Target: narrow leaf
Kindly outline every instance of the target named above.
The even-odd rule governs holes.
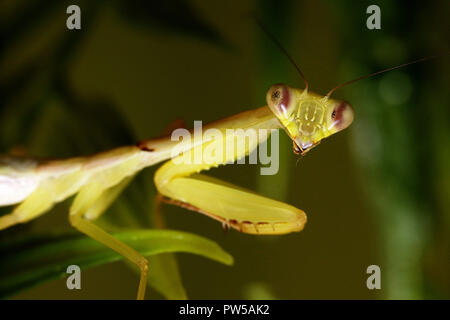
[[[8,296],[46,281],[67,276],[66,270],[69,265],[78,265],[82,270],[95,266],[116,261],[123,259],[123,257],[104,245],[92,239],[82,236],[69,234],[34,236],[1,242],[0,247],[0,297]],[[228,265],[233,264],[233,258],[214,242],[205,238],[185,232],[170,230],[128,230],[113,234],[116,238],[129,245],[145,256],[174,252],[184,252],[197,254]]]

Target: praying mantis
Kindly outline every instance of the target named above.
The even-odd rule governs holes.
[[[0,230],[35,219],[50,210],[55,204],[75,195],[69,214],[70,223],[74,228],[109,247],[137,265],[141,271],[137,299],[144,299],[149,261],[132,248],[119,241],[92,222],[104,212],[137,173],[145,168],[167,160],[155,173],[154,182],[159,193],[167,198],[169,202],[203,213],[244,233],[257,234],[283,234],[302,230],[306,222],[306,216],[303,211],[287,204],[220,183],[206,180],[190,175],[247,155],[257,146],[249,144],[232,154],[232,158],[215,163],[185,164],[176,164],[176,158],[171,159],[172,149],[177,142],[167,137],[143,141],[136,145],[122,147],[90,156],[40,162],[36,160],[10,157],[0,158],[0,206],[17,205],[11,213],[0,217]],[[244,112],[210,124],[206,128],[214,128],[224,132],[223,139],[229,139],[225,130],[234,128],[251,129],[273,129],[284,128],[293,141],[296,151],[303,154],[323,139],[348,127],[354,118],[351,106],[342,101],[329,99],[307,91],[292,88],[286,85],[273,85],[267,93],[268,106]],[[195,153],[199,148],[219,142],[205,140],[203,144],[186,148],[182,153]],[[320,117],[309,117],[315,113],[321,113]]]
[[[100,242],[120,254],[140,268],[140,276],[137,299],[144,299],[146,289],[149,264],[146,258],[96,225],[93,221],[103,214],[134,177],[145,168],[167,161],[155,172],[154,181],[157,189],[167,202],[204,214],[243,233],[260,235],[283,234],[302,231],[307,221],[304,211],[282,202],[264,197],[220,181],[204,177],[199,173],[249,155],[259,143],[250,143],[211,163],[179,163],[179,158],[203,152],[206,147],[214,148],[235,138],[227,134],[227,129],[264,130],[283,129],[292,141],[294,152],[303,156],[324,139],[345,129],[352,123],[354,116],[353,108],[347,102],[331,98],[331,94],[340,87],[368,77],[427,59],[425,58],[384,70],[341,84],[330,91],[324,96],[310,91],[308,83],[299,68],[294,64],[305,83],[305,89],[296,89],[284,84],[277,84],[270,87],[266,95],[267,105],[253,110],[243,112],[209,124],[204,129],[214,128],[222,133],[220,138],[208,139],[199,144],[186,142],[175,156],[172,149],[180,142],[172,140],[170,136],[142,141],[136,145],[121,147],[89,156],[43,161],[6,156],[0,157],[0,206],[15,206],[12,212],[0,217],[0,230],[37,218],[50,210],[55,204],[75,196],[69,211],[69,220],[72,226],[84,234]]]

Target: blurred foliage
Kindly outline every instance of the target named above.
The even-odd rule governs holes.
[[[339,25],[338,44],[344,53],[339,69],[338,83],[426,56],[441,55],[440,59],[412,66],[351,85],[334,95],[343,96],[356,107],[356,118],[353,126],[353,155],[362,169],[361,178],[367,197],[373,206],[372,212],[376,219],[381,250],[384,291],[383,297],[397,299],[441,298],[450,296],[449,254],[450,250],[450,192],[450,105],[448,72],[449,64],[444,52],[449,52],[449,43],[444,30],[450,30],[450,26],[443,12],[450,12],[449,2],[427,5],[422,2],[363,1],[356,3],[348,1],[338,2],[327,1],[327,8],[335,14],[334,21]],[[258,93],[280,79],[287,83],[300,81],[285,74],[292,74],[293,67],[286,68],[285,59],[277,48],[262,36],[260,43],[261,52],[259,72],[261,82],[257,87]],[[297,1],[260,1],[260,8],[263,19],[281,42],[288,42],[295,29],[295,10]],[[286,157],[281,157],[279,174],[270,181],[278,186],[275,190],[269,187],[265,177],[259,176],[261,193],[272,193],[276,198],[287,199],[289,173],[292,169]],[[374,3],[382,8],[382,31],[371,31],[366,28],[355,28],[355,24],[364,25],[367,16],[348,13],[363,12]],[[407,6],[409,25],[399,18]],[[290,146],[281,144],[280,155],[290,152]],[[426,17],[437,17],[432,27]],[[429,30],[434,27],[441,31],[431,34]],[[438,83],[430,82],[429,78],[438,79]],[[444,25],[437,25],[445,20]]]
[[[124,259],[124,257],[95,240],[83,236],[64,233],[58,235],[54,234],[23,237],[12,241],[6,240],[0,243],[0,253],[2,257],[0,264],[2,272],[0,276],[0,296],[7,296],[45,281],[60,277],[67,277],[66,269],[69,265],[78,265],[82,270],[102,264]],[[215,243],[199,236],[179,231],[163,230],[128,230],[113,234],[116,238],[132,247],[145,256],[171,252],[180,252],[195,253],[228,265],[233,263],[232,257],[224,251]],[[151,282],[153,286],[164,293],[166,284],[162,283],[161,287]],[[152,257],[152,268],[155,268]],[[154,280],[159,282],[159,276]]]
[[[221,46],[229,46],[226,42],[214,27],[203,20],[194,9],[190,2],[183,0],[176,0],[160,2],[156,5],[152,2],[144,2],[137,0],[129,1],[116,1],[118,11],[129,23],[146,28],[159,29],[163,28],[166,31],[171,31],[177,35],[193,35]]]
[[[356,118],[353,128],[353,153],[362,169],[363,186],[373,206],[373,213],[376,218],[383,266],[385,298],[401,299],[448,298],[450,294],[449,260],[450,244],[449,232],[450,228],[449,184],[450,170],[450,105],[448,69],[450,60],[445,55],[437,59],[378,76],[343,89],[341,95],[346,97],[356,108]],[[364,11],[369,2],[330,4],[341,23],[340,45],[347,50],[340,75],[341,81],[431,55],[441,55],[449,51],[448,32],[450,25],[444,14],[450,11],[449,2],[431,3],[403,1],[375,1],[382,9],[382,31],[372,33],[366,29],[352,27],[358,17],[349,16],[348,12],[354,10]],[[404,11],[408,6],[408,23],[398,18]],[[430,19],[425,17],[434,17],[434,23],[430,25]]]

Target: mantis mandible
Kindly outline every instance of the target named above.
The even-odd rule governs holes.
[[[174,158],[171,151],[178,142],[166,137],[142,141],[136,145],[122,147],[89,156],[57,160],[43,161],[6,156],[0,157],[0,207],[15,205],[12,212],[0,217],[0,230],[34,219],[49,211],[54,205],[70,197],[75,196],[69,211],[69,219],[72,226],[84,234],[104,244],[141,268],[137,299],[144,299],[147,284],[148,260],[131,247],[121,242],[93,223],[111,204],[137,173],[147,167],[166,161],[155,173],[154,180],[158,192],[169,202],[204,214],[244,233],[263,235],[297,232],[304,228],[307,218],[303,211],[288,204],[255,194],[216,180],[206,179],[194,174],[225,164],[246,156],[256,148],[258,144],[250,144],[238,149],[228,158],[224,157],[213,163],[181,164],[175,161],[184,154],[192,154],[221,141],[217,139],[203,141],[201,145],[189,144]],[[270,87],[266,95],[267,106],[244,112],[209,124],[205,129],[214,128],[223,133],[221,139],[228,140],[226,129],[268,129],[283,129],[292,140],[295,153],[303,155],[324,139],[347,128],[352,122],[354,115],[352,107],[346,102],[329,98],[331,94],[340,87],[368,77],[427,59],[422,59],[384,70],[346,82],[334,88],[324,96],[309,91],[308,83],[300,70],[282,47],[275,41],[295,66],[305,83],[305,89],[296,89],[284,84],[277,84]]]

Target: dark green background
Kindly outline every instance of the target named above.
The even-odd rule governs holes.
[[[175,118],[183,118],[190,127],[194,120],[211,121],[265,104],[265,92],[271,84],[283,82],[295,87],[304,87],[293,67],[246,14],[254,11],[290,52],[309,80],[312,91],[323,94],[343,81],[419,58],[449,51],[449,2],[371,1],[174,1],[167,16],[158,13],[158,4],[124,10],[122,1],[59,1],[58,5],[50,5],[51,1],[2,1],[0,8],[5,44],[1,52],[0,69],[2,100],[0,107],[1,153],[19,145],[29,154],[39,156],[73,156],[98,150],[94,134],[113,137],[106,147],[120,145],[135,137],[136,141],[160,135]],[[260,237],[222,231],[220,224],[201,215],[166,205],[164,211],[168,228],[193,232],[214,240],[235,257],[235,266],[227,267],[203,258],[186,254],[177,255],[187,295],[194,299],[229,299],[252,298],[305,299],[450,298],[450,221],[449,58],[445,57],[372,78],[337,91],[334,96],[349,101],[355,109],[355,122],[348,130],[328,139],[297,163],[286,134],[281,134],[280,173],[275,176],[260,176],[257,165],[230,166],[212,170],[209,174],[252,189],[300,208],[308,214],[308,224],[303,232],[284,236]],[[120,261],[82,272],[82,291],[67,291],[64,278],[21,293],[15,298],[114,299],[135,297],[138,277]],[[62,226],[69,228],[66,215],[69,203],[56,206],[52,212],[32,222],[27,231],[43,231]],[[123,138],[115,127],[108,127],[108,111],[90,116],[89,109],[105,102],[124,119],[132,135]],[[82,12],[82,31],[68,31],[65,26],[65,8],[70,4],[79,4]],[[380,265],[382,274],[382,289],[371,291],[366,288],[366,267],[372,264]],[[375,2],[381,7],[382,30],[366,29],[366,7]],[[68,105],[93,120],[95,132],[84,123],[61,115],[62,105]],[[190,13],[180,7],[183,2],[203,24],[183,23]],[[145,206],[153,207],[154,187],[153,192],[136,200]],[[149,168],[146,177],[150,181],[155,168]],[[15,85],[20,74],[26,85]],[[148,298],[160,298],[154,291]]]

